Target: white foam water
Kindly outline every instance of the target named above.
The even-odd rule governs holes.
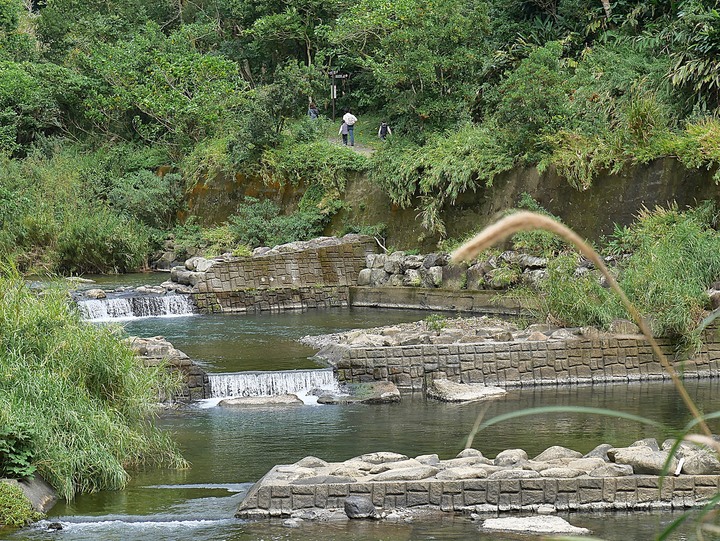
[[[253,371],[233,373],[209,374],[209,380],[212,397],[198,402],[198,407],[203,408],[215,407],[222,400],[226,398],[272,396],[287,394],[296,394],[305,404],[313,405],[317,404],[317,396],[308,394],[314,389],[322,389],[331,392],[339,393],[339,386],[332,369],[307,369],[303,370],[271,371]]]
[[[193,315],[195,311],[195,305],[189,295],[165,295],[163,296],[142,296],[84,300],[78,302],[78,306],[84,318],[89,321],[98,322],[118,321],[151,317],[175,317]]]
[[[337,383],[332,369],[310,369],[308,370],[267,371],[257,372],[253,371],[233,373],[209,374],[211,398],[244,397],[273,396],[285,394],[294,394],[302,391],[333,386]]]

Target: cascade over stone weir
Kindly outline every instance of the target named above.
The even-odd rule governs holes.
[[[337,387],[337,381],[331,368],[326,369],[317,369],[278,371],[248,372],[209,374],[211,398],[272,396],[296,393],[317,388],[330,388]]]
[[[174,295],[152,296],[137,296],[86,300],[78,301],[78,306],[84,318],[90,321],[105,321],[113,319],[125,319],[147,317],[167,317],[191,315],[195,313],[195,306],[191,297],[187,295]]]

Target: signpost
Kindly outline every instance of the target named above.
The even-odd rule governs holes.
[[[330,95],[332,102],[332,118],[334,122],[336,118],[336,108],[335,103],[337,96],[337,89],[336,80],[339,79],[343,80],[349,78],[349,73],[341,73],[335,70],[328,71],[328,75],[331,79],[330,88]]]

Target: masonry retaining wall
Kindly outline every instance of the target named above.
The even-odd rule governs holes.
[[[658,476],[637,475],[626,477],[599,478],[595,477],[511,479],[476,479],[456,481],[424,480],[420,481],[366,482],[334,484],[263,484],[263,479],[253,487],[240,504],[236,516],[240,518],[271,516],[275,517],[288,516],[295,511],[302,510],[343,508],[345,498],[356,495],[369,497],[375,506],[387,510],[403,508],[428,507],[448,512],[480,511],[485,512],[497,512],[519,510],[535,510],[539,505],[550,504],[558,510],[622,510],[664,508],[684,508],[697,505],[714,497],[719,492],[720,476],[710,475],[666,477],[661,480]],[[277,466],[267,474],[272,475]]]
[[[358,274],[365,266],[367,254],[377,251],[377,242],[370,236],[349,235],[340,239],[318,239],[304,243],[294,243],[263,255],[226,261],[215,262],[201,277],[195,287],[194,299],[200,311],[213,312],[279,311],[290,309],[303,309],[319,307],[345,306],[349,303],[348,286],[356,284]]]
[[[460,290],[407,287],[378,287],[356,286],[350,288],[350,302],[352,306],[364,307],[451,311],[456,312],[507,315],[517,315],[528,309],[516,300],[508,298],[497,291],[485,290]]]
[[[568,340],[494,342],[382,347],[352,347],[338,344],[333,349],[331,362],[336,366],[339,381],[353,383],[380,380],[391,380],[401,391],[422,390],[434,379],[448,379],[455,382],[476,383],[508,387],[663,379],[670,377],[654,357],[649,344],[642,335],[603,335],[597,338],[580,337]],[[720,344],[718,328],[713,327],[704,330],[702,350],[690,358],[675,364],[687,377],[715,377],[720,375]],[[668,339],[658,339],[659,346],[671,360],[674,355],[674,344]]]

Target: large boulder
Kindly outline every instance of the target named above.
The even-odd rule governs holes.
[[[344,505],[344,509],[347,516],[352,519],[379,518],[379,516],[370,498],[366,496],[348,496],[345,500]]]
[[[573,526],[565,520],[556,516],[535,516],[533,517],[522,517],[494,518],[488,519],[483,522],[483,529],[487,530],[496,531],[548,534],[563,534],[582,535],[589,534],[590,530],[583,528]]]
[[[375,475],[372,479],[374,481],[413,481],[425,479],[435,476],[439,471],[436,467],[422,465],[424,466],[420,466],[407,468],[393,469]]]
[[[625,464],[631,466],[636,474],[645,474],[658,475],[662,473],[667,465],[667,472],[673,473],[677,468],[677,460],[673,457],[669,457],[668,451],[656,451],[647,446],[635,446],[626,448],[614,449],[608,452],[608,456],[617,464]]]
[[[375,381],[377,382],[355,383],[344,384],[341,390],[342,394],[327,394],[323,395],[318,398],[318,403],[327,405],[332,404],[349,404],[353,403],[374,404],[395,403],[401,401],[401,396],[397,387],[394,383],[387,381]]]
[[[220,401],[218,405],[225,408],[239,408],[256,407],[299,406],[304,404],[302,400],[293,394],[287,394],[283,395],[268,396],[252,397],[244,397],[230,398]]]
[[[480,384],[470,384],[453,382],[446,379],[435,379],[428,387],[426,393],[428,397],[447,402],[459,402],[472,401],[501,396],[507,393],[505,390],[499,387],[487,386]]]
[[[552,446],[536,456],[533,460],[540,462],[544,462],[552,460],[563,459],[578,459],[582,457],[582,453],[560,446]]]

